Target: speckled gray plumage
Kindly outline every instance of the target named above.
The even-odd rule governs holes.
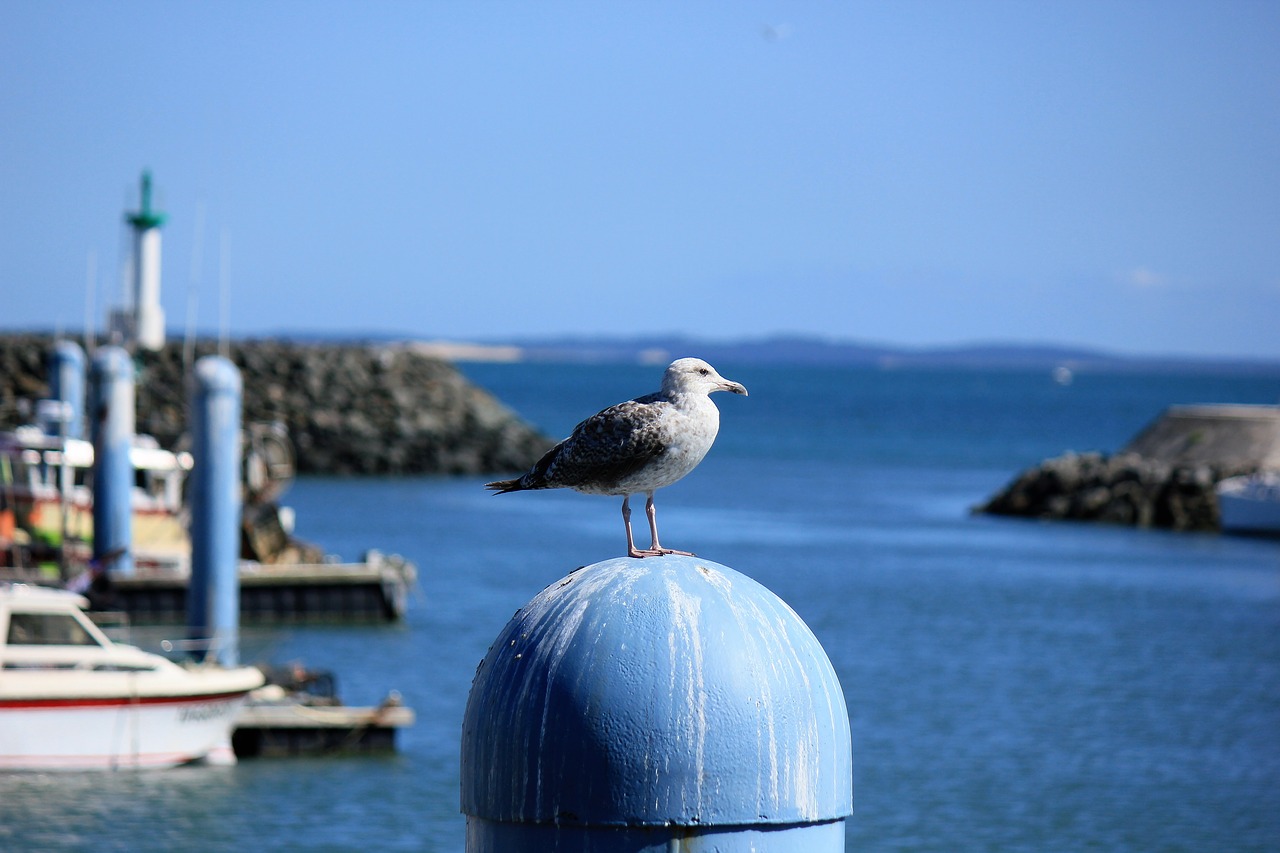
[[[686,476],[706,456],[718,433],[719,413],[708,394],[720,390],[746,395],[744,386],[724,379],[703,360],[688,358],[675,361],[666,369],[661,391],[611,406],[579,423],[568,437],[554,447],[522,477],[486,484],[495,493],[565,487],[589,494],[624,496],[623,513],[627,528],[629,551],[633,557],[672,552],[659,546],[652,506],[653,492]],[[628,497],[645,492],[654,547],[644,552],[636,550],[631,540]]]

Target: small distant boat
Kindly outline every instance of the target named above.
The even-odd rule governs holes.
[[[1280,536],[1280,472],[1261,472],[1256,474],[1225,479],[1217,485],[1217,491],[1222,529],[1227,532]]]
[[[246,695],[264,683],[262,672],[252,667],[226,668],[212,664],[181,665],[129,645],[113,643],[84,613],[87,600],[71,592],[18,584],[0,585],[0,770],[68,770],[167,767],[195,762],[234,763],[230,734]]]

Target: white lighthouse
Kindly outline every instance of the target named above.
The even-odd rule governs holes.
[[[132,305],[113,313],[112,322],[113,331],[119,332],[126,342],[150,350],[161,350],[165,341],[164,313],[160,301],[161,267],[161,242],[160,227],[167,218],[165,214],[151,209],[151,174],[144,170],[141,180],[141,198],[139,211],[125,214],[125,219],[133,228],[133,251],[131,267],[131,289]]]

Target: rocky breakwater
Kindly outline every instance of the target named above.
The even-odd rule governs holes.
[[[981,512],[1049,519],[1085,520],[1184,530],[1216,530],[1221,526],[1215,487],[1224,478],[1280,466],[1280,406],[1182,406],[1170,408],[1115,455],[1070,453],[1048,460],[1020,474],[1005,488],[977,510]]]
[[[231,343],[228,355],[242,372],[244,387],[243,409],[245,422],[282,422],[295,445],[298,472],[351,475],[410,474],[484,474],[521,470],[530,466],[553,443],[484,390],[472,384],[451,364],[417,351],[412,345],[306,344],[265,340],[242,340]],[[154,435],[164,447],[177,446],[188,427],[182,344],[173,342],[160,351],[138,354],[137,430]],[[4,371],[0,397],[0,419],[6,427],[22,422],[23,414],[18,398],[34,399],[48,394],[43,361],[53,342],[48,336],[16,335],[0,338],[0,367]],[[195,357],[217,351],[215,341],[198,342]]]

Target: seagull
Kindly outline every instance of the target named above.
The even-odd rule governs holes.
[[[525,490],[569,488],[582,493],[623,497],[622,509],[629,557],[637,558],[674,554],[694,556],[689,552],[663,548],[659,542],[653,492],[683,478],[698,465],[712,446],[719,428],[719,411],[708,395],[719,390],[747,396],[744,385],[725,379],[708,363],[698,358],[682,358],[670,363],[664,374],[660,391],[606,408],[578,424],[569,436],[550,450],[522,477],[485,484],[496,494]],[[636,549],[630,522],[630,495],[646,493],[646,510],[652,541],[649,549]]]

